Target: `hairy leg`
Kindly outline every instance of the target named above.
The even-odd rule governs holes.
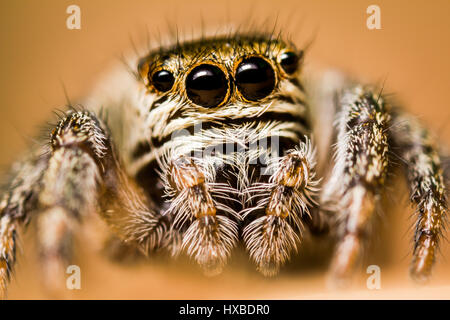
[[[417,209],[417,221],[415,230],[413,258],[410,269],[412,278],[420,282],[426,281],[430,277],[433,265],[435,261],[440,239],[445,227],[446,215],[448,209],[447,204],[444,175],[438,151],[428,131],[421,126],[416,119],[397,110],[393,114],[393,123],[391,131],[395,154],[400,157],[404,165],[410,190],[410,199]]]
[[[13,266],[16,260],[17,240],[16,238],[17,234],[17,222],[8,215],[3,215],[0,219],[0,299],[6,298],[6,291],[8,283],[10,279]]]
[[[164,232],[167,228],[165,219],[155,211],[143,193],[123,171],[106,127],[94,114],[88,111],[71,110],[60,120],[51,133],[49,148],[18,164],[1,204],[0,220],[2,224],[0,231],[0,282],[4,293],[6,289],[6,284],[12,269],[16,244],[16,230],[18,225],[25,223],[35,216],[38,228],[38,240],[44,267],[49,267],[55,270],[65,270],[64,266],[71,258],[71,234],[77,221],[81,221],[83,217],[93,212],[98,212],[123,241],[137,243],[145,252],[162,246],[165,238]],[[52,277],[56,276],[48,272],[44,272]]]
[[[216,201],[213,197],[213,192],[217,187],[212,187],[215,178],[197,162],[192,158],[185,156],[181,156],[171,162],[167,168],[165,179],[166,190],[168,195],[172,200],[168,213],[174,217],[174,228],[182,230],[182,248],[186,250],[188,255],[194,258],[207,274],[214,275],[221,271],[237,241],[238,235],[236,219],[232,219],[230,215],[239,218],[232,210]],[[184,225],[189,225],[186,230]]]
[[[270,167],[273,171],[268,183],[257,183],[249,189],[250,194],[254,193],[259,200],[256,207],[248,211],[245,215],[258,209],[263,209],[265,214],[252,222],[244,228],[243,233],[244,242],[252,260],[257,264],[257,269],[265,275],[272,276],[278,273],[280,267],[289,259],[292,252],[297,250],[297,246],[300,241],[301,234],[303,227],[302,221],[306,215],[310,215],[308,208],[314,203],[313,196],[319,190],[315,188],[318,183],[315,179],[315,157],[309,141],[306,144],[302,143],[298,149],[289,151],[286,155],[273,162]]]
[[[37,201],[37,195],[41,188],[40,181],[47,166],[47,159],[36,154],[29,158],[15,164],[12,169],[10,180],[5,187],[0,206],[0,298],[6,298],[6,289],[11,276],[16,259],[16,254],[18,243],[18,234],[20,226],[28,223],[30,217],[30,213],[36,209]]]
[[[100,178],[100,171],[93,157],[77,145],[77,139],[70,130],[70,126],[78,126],[74,118],[72,123],[66,122],[64,130],[62,122],[54,132],[51,139],[52,147],[46,169],[40,182],[42,188],[38,194],[37,208],[40,212],[36,215],[37,237],[37,244],[42,267],[44,283],[48,289],[57,292],[64,288],[65,284],[62,280],[66,269],[72,258],[72,246],[74,230],[82,218],[95,210],[97,185]],[[82,120],[80,116],[79,125],[81,131]]]
[[[330,177],[326,183],[321,198],[322,206],[335,213],[335,221],[337,225],[337,233],[338,241],[331,267],[331,277],[336,285],[344,284],[351,275],[361,256],[365,239],[369,231],[375,208],[376,200],[380,190],[384,183],[388,164],[388,139],[387,130],[390,119],[383,99],[375,95],[370,89],[357,86],[343,91],[337,102],[339,112],[337,116],[337,149],[334,166]]]

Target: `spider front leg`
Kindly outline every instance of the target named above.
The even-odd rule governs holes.
[[[71,260],[71,235],[78,221],[92,212],[98,212],[123,241],[137,243],[147,251],[162,245],[166,228],[165,219],[154,212],[151,205],[141,191],[122,170],[106,127],[92,112],[71,110],[58,123],[50,136],[50,148],[43,150],[23,162],[18,164],[1,204],[0,223],[0,281],[2,294],[6,292],[6,287],[15,259],[17,227],[35,218],[37,224],[37,239],[48,285],[65,284],[63,278],[53,272],[65,271],[66,264]]]
[[[281,266],[289,259],[292,252],[297,250],[297,246],[300,242],[304,219],[311,219],[308,207],[316,203],[313,198],[317,191],[318,182],[315,178],[315,154],[308,139],[306,143],[302,142],[299,148],[288,152],[285,156],[275,159],[269,166],[269,170],[273,172],[268,183],[257,183],[250,187],[249,192],[254,194],[259,200],[256,207],[246,212],[245,216],[258,209],[262,209],[264,215],[258,218],[245,227],[243,231],[244,242],[252,260],[256,263],[258,271],[267,276],[272,276],[278,273]]]
[[[446,190],[441,160],[434,142],[427,130],[422,127],[416,119],[397,110],[393,115],[393,124],[391,128],[391,133],[395,152],[400,158],[405,166],[407,179],[409,184],[411,201],[417,208],[417,221],[415,229],[413,259],[410,269],[411,277],[420,282],[426,281],[430,276],[435,260],[440,238],[444,230],[447,210]]]
[[[174,228],[179,230],[183,233],[182,248],[202,267],[206,274],[213,275],[220,273],[237,241],[238,235],[238,228],[235,220],[239,218],[232,209],[218,202],[213,196],[213,190],[219,191],[220,187],[214,184],[214,176],[201,165],[202,160],[181,156],[170,162],[165,177],[166,190],[171,200],[171,205],[167,212],[174,217]],[[191,224],[185,229],[185,224]],[[230,216],[234,216],[233,220]]]
[[[351,276],[362,254],[364,242],[368,237],[377,199],[387,173],[389,144],[388,143],[388,129],[390,118],[383,99],[377,96],[367,88],[358,86],[344,90],[338,100],[339,112],[337,116],[337,151],[335,157],[335,163],[330,177],[326,183],[321,197],[322,207],[335,213],[334,219],[336,223],[338,240],[331,266],[331,278],[337,286],[344,284]]]

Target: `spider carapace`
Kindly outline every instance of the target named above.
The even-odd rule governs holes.
[[[14,165],[0,204],[0,289],[4,293],[15,261],[18,228],[29,221],[35,221],[38,247],[46,275],[51,278],[71,261],[71,239],[76,225],[82,224],[90,214],[99,215],[110,229],[107,244],[114,242],[116,247],[135,247],[147,254],[162,249],[176,255],[182,251],[191,257],[209,274],[217,274],[223,269],[234,247],[241,241],[258,270],[265,275],[275,275],[308,234],[329,231],[336,242],[330,271],[333,279],[346,279],[351,275],[361,255],[381,195],[386,185],[388,173],[395,172],[393,157],[398,157],[406,173],[412,202],[417,208],[413,258],[410,271],[413,277],[420,280],[428,278],[434,261],[446,211],[444,176],[438,151],[429,134],[415,119],[387,101],[378,87],[359,84],[337,73],[325,72],[310,78],[304,70],[304,52],[289,42],[263,34],[251,35],[238,33],[231,36],[204,38],[156,48],[132,64],[133,73],[123,69],[111,73],[86,100],[68,109],[48,131],[43,145],[33,147],[28,155]]]

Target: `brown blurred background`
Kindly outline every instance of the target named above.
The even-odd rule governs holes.
[[[148,29],[150,35],[167,32],[167,24],[176,25],[180,33],[200,27],[202,18],[206,27],[213,28],[228,23],[241,23],[250,17],[259,22],[268,19],[287,31],[295,42],[301,44],[316,36],[308,57],[309,61],[325,66],[335,67],[368,81],[385,82],[386,91],[395,94],[408,110],[422,119],[434,132],[442,144],[449,145],[450,141],[450,91],[450,4],[448,0],[421,1],[401,0],[393,1],[371,0],[339,1],[329,0],[229,1],[79,0],[26,0],[0,0],[0,135],[1,167],[5,168],[24,151],[41,124],[52,118],[51,110],[65,105],[63,82],[71,99],[75,100],[87,92],[103,72],[131,47],[130,37],[138,44],[144,42]],[[82,289],[68,294],[68,298],[129,298],[146,299],[189,298],[193,299],[250,298],[450,298],[450,251],[448,243],[444,242],[432,282],[427,287],[418,287],[409,281],[407,272],[411,253],[411,216],[413,212],[408,203],[404,183],[397,189],[404,195],[395,196],[385,205],[389,210],[379,232],[381,240],[376,243],[377,252],[366,263],[380,265],[382,269],[382,290],[370,291],[365,287],[366,276],[363,272],[351,289],[344,292],[331,291],[326,288],[323,265],[317,262],[301,268],[288,267],[276,278],[266,279],[256,273],[244,255],[238,251],[221,277],[206,278],[193,266],[182,261],[172,262],[165,259],[154,259],[136,266],[113,264],[90,251],[87,240],[79,239],[76,264],[80,265],[82,272]],[[28,233],[22,242],[23,249],[10,292],[11,299],[47,298],[39,283],[39,270],[33,252],[32,236]],[[372,4],[380,5],[382,30],[368,30],[366,26],[366,8]],[[66,25],[66,7],[76,3],[81,9],[81,30],[67,30]],[[297,260],[314,259],[314,251],[305,250]]]

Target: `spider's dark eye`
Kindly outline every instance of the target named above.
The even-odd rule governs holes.
[[[295,53],[290,51],[281,54],[280,59],[280,64],[284,71],[288,74],[292,74],[298,69],[300,57]]]
[[[247,99],[251,101],[255,101],[263,98],[269,95],[273,90],[275,86],[275,76],[274,71],[270,64],[262,58],[255,57],[251,57],[243,60],[237,67],[235,77],[237,87],[241,94]]]
[[[161,70],[156,72],[151,76],[151,77],[150,81],[157,90],[163,92],[169,91],[172,87],[174,83],[174,77],[171,72],[170,72],[166,70]]]
[[[194,68],[188,75],[186,79],[186,89],[189,99],[195,104],[206,107],[213,107],[218,105],[223,102],[227,95],[229,85],[226,77],[223,71],[219,67],[209,64],[204,64]]]

